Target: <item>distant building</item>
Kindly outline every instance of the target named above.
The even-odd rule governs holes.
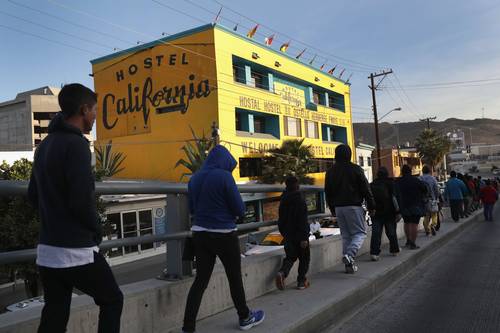
[[[356,154],[357,158],[356,160],[358,165],[363,168],[366,177],[370,183],[373,181],[373,175],[374,173],[372,169],[372,155],[375,147],[367,144],[359,143],[356,147]]]
[[[0,102],[0,151],[31,151],[48,135],[48,126],[50,121],[60,109],[58,102],[59,88],[46,86],[36,89],[18,93],[14,100]],[[91,140],[90,134],[87,138]]]
[[[381,165],[387,168],[389,172],[389,177],[393,177],[395,178],[401,176],[401,167],[406,164],[412,168],[412,174],[416,175],[420,174],[423,166],[421,159],[415,148],[403,148],[399,149],[395,148],[386,148],[381,150]],[[377,152],[378,151],[374,150],[372,155],[374,172],[376,172],[376,168],[379,168],[376,162],[377,156]]]

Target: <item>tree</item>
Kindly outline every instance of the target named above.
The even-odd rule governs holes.
[[[208,155],[209,151],[215,146],[214,142],[211,138],[207,138],[204,132],[201,137],[197,137],[197,136],[192,128],[190,128],[192,133],[193,139],[189,141],[180,149],[184,151],[187,159],[179,159],[175,165],[175,169],[179,166],[183,166],[190,171],[183,173],[180,180],[187,176],[190,176],[200,169]]]
[[[104,146],[96,146],[95,150],[96,162],[96,177],[103,178],[108,178],[114,176],[125,169],[121,167],[126,158],[126,156],[121,152],[112,152],[112,139]]]
[[[16,196],[18,197],[5,197],[0,199],[0,240],[0,252],[8,251],[12,251],[36,247],[38,242],[39,228],[39,219],[35,210],[28,202],[26,197]],[[28,297],[34,297],[40,295],[40,281],[38,271],[34,261],[26,263],[20,263],[5,265],[2,270],[14,278],[12,279],[23,278],[26,292]],[[0,166],[0,179],[7,180],[29,180],[33,163],[26,159],[21,159],[10,165],[4,161]]]
[[[417,138],[415,144],[418,152],[424,163],[428,164],[433,171],[435,166],[439,164],[443,159],[445,154],[450,151],[451,143],[448,138],[442,135],[431,129],[425,129]]]
[[[96,164],[94,171],[95,181],[100,182],[107,178],[113,177],[114,176],[125,169],[122,165],[126,158],[126,155],[121,152],[113,152],[112,147],[112,139],[104,146],[98,146],[95,148]],[[98,222],[101,224],[104,235],[110,240],[113,232],[113,227],[110,221],[108,221],[106,214],[106,205],[99,195],[96,195],[96,209],[98,217]]]
[[[281,147],[270,150],[268,155],[263,158],[262,176],[258,178],[261,182],[269,184],[284,183],[287,177],[294,176],[298,178],[301,184],[313,184],[313,178],[307,175],[315,171],[316,166],[313,160],[314,156],[310,146],[303,145],[304,139],[297,140],[293,139],[283,141]]]

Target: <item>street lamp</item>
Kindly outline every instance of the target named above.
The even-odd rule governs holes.
[[[381,166],[381,151],[379,135],[379,128],[378,124],[380,120],[387,116],[389,114],[394,111],[400,111],[403,109],[400,107],[398,107],[391,110],[379,118],[377,117],[376,108],[374,108],[374,118],[375,134],[376,140],[377,160],[377,167],[380,168]]]
[[[400,107],[396,107],[398,108],[395,108],[391,110],[383,115],[378,119],[380,121],[394,111],[400,111],[403,109]]]

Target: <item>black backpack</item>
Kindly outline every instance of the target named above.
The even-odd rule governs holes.
[[[386,182],[376,180],[370,184],[371,189],[376,205],[376,215],[394,215],[393,198],[393,194]]]

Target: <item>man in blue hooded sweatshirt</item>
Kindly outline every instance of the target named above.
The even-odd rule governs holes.
[[[247,307],[241,272],[241,259],[239,243],[236,231],[236,219],[245,215],[245,206],[232,175],[237,163],[228,150],[221,145],[217,145],[210,152],[201,169],[192,176],[188,185],[188,193],[190,213],[195,216],[192,228],[197,270],[195,280],[189,292],[186,305],[184,320],[183,332],[194,332],[196,319],[204,292],[209,282],[217,256],[221,260],[227,276],[233,301],[238,313],[240,329],[247,330],[261,323],[264,319],[264,311],[252,311]]]

